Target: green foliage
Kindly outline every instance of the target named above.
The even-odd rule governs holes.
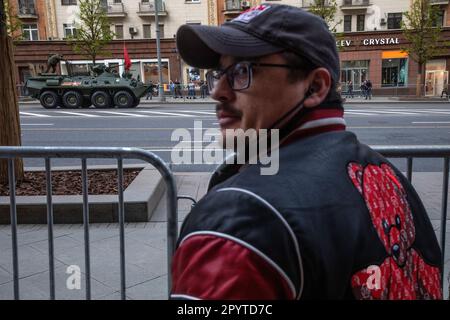
[[[14,15],[12,8],[9,4],[8,0],[4,2],[4,8],[3,14],[4,12],[4,17],[2,17],[6,23],[6,30],[8,35],[14,40],[21,40],[22,38],[22,32],[21,34],[22,27],[22,23],[21,21],[15,13]]]
[[[95,64],[96,57],[100,54],[108,54],[104,51],[104,47],[113,39],[114,35],[110,27],[111,25],[107,16],[106,8],[103,5],[101,0],[79,0],[79,9],[78,20],[75,25],[76,29],[76,34],[68,39],[74,51],[85,56],[91,57],[94,64]]]
[[[403,14],[402,28],[404,36],[410,43],[409,45],[403,48],[413,60],[419,64],[419,73],[423,72],[421,67],[429,60],[441,52],[442,45],[438,45],[441,40],[441,26],[436,23],[439,17],[439,6],[435,6],[431,5],[430,0],[413,0],[409,11]]]
[[[338,21],[335,21],[335,16],[338,9],[337,5],[336,0],[312,0],[311,4],[308,9],[309,12],[320,17],[325,21],[328,26],[330,31],[335,34],[337,33],[336,27],[342,23],[342,19]]]

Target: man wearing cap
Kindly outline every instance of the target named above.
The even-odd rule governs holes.
[[[323,20],[303,10],[285,5],[263,4],[243,13],[235,19],[219,27],[190,25],[181,25],[176,37],[179,52],[186,63],[195,67],[208,69],[207,78],[211,97],[217,101],[216,110],[223,140],[231,133],[238,130],[263,129],[279,130],[279,143],[270,144],[279,151],[279,171],[273,175],[261,175],[262,164],[232,164],[220,167],[212,176],[207,193],[194,207],[184,221],[173,260],[171,298],[181,299],[441,299],[440,275],[442,263],[439,247],[426,211],[411,184],[383,157],[358,141],[354,134],[345,130],[342,102],[336,88],[339,78],[339,60],[334,39]]]

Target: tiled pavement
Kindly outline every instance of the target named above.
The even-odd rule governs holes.
[[[165,200],[162,200],[149,223],[129,223],[125,226],[127,299],[167,299],[167,273]],[[48,245],[46,225],[18,225],[20,292],[20,299],[49,299]],[[120,299],[119,242],[119,229],[117,224],[92,224],[90,229],[91,273],[92,299]],[[77,265],[84,272],[84,234],[82,225],[54,225],[55,265],[55,286],[57,299],[85,299],[85,280],[83,272],[81,279],[81,289],[68,290],[67,285],[70,274],[66,273],[68,266]],[[428,211],[438,238],[440,238],[440,220],[442,175],[437,173],[416,173],[413,177],[413,183],[423,200]],[[11,233],[10,226],[2,225],[0,229],[0,299],[13,299]],[[176,175],[179,195],[191,195],[198,200],[205,193],[209,177],[208,173],[180,173]],[[446,276],[450,271],[450,223],[447,219],[446,246]],[[179,221],[181,222],[189,211],[192,202],[183,199],[179,204]],[[448,278],[444,287],[448,289]]]

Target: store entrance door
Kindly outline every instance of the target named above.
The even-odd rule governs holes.
[[[438,70],[436,71],[427,71],[426,73],[425,84],[425,95],[428,96],[441,96],[441,95],[445,88],[446,93],[447,92],[448,76],[448,71]]]

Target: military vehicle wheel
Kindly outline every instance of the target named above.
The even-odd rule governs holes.
[[[79,92],[75,91],[69,91],[64,94],[62,99],[63,103],[63,106],[66,108],[80,108],[82,104],[83,100],[83,98]]]
[[[107,93],[103,91],[97,91],[92,95],[91,100],[92,104],[97,108],[107,108],[111,107],[111,98],[108,93]]]
[[[114,96],[114,103],[117,107],[122,108],[130,108],[133,106],[134,100],[133,96],[129,93],[126,91],[118,91]]]
[[[51,91],[44,91],[40,96],[40,101],[42,106],[47,109],[53,109],[57,108],[60,103],[60,99],[58,95],[55,92]]]

